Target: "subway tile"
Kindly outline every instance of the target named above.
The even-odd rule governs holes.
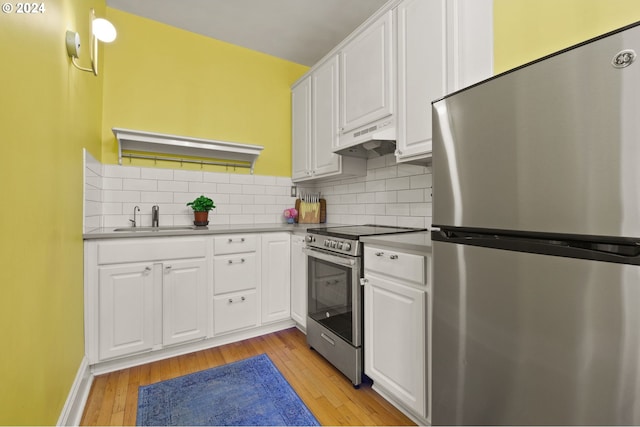
[[[397,225],[402,227],[421,228],[428,228],[431,223],[431,219],[426,217],[403,216],[397,217]]]
[[[229,182],[232,184],[236,184],[251,185],[255,183],[254,181],[254,177],[255,176],[251,175],[231,174],[229,177]]]
[[[199,182],[203,182],[203,171],[179,170],[174,170],[174,180],[177,181]]]
[[[375,201],[375,193],[371,193],[361,192],[363,193],[359,193],[356,195],[356,199],[357,203],[374,203]]]
[[[403,216],[411,216],[411,204],[407,203],[386,204],[386,215]]]
[[[160,192],[154,191],[156,192],[141,192],[141,203],[152,203],[156,204],[163,203],[173,203],[173,194],[170,192]]]
[[[172,169],[156,168],[141,168],[140,178],[144,179],[165,180],[173,180],[174,172]]]
[[[140,202],[140,191],[125,191],[107,190],[103,190],[103,202]]]
[[[366,214],[371,215],[385,215],[386,213],[386,204],[366,204],[366,211],[365,209]]]
[[[242,206],[244,205],[238,204],[223,204],[225,205],[220,205],[216,207],[216,212],[222,214],[241,214],[242,212]]]
[[[234,194],[242,194],[242,185],[240,184],[217,184],[217,190],[219,193]]]
[[[366,192],[376,192],[385,191],[386,189],[386,181],[384,180],[372,180],[374,181],[370,181],[366,182],[365,189]]]
[[[381,192],[377,192],[375,193],[376,203],[395,203],[397,200],[397,192],[395,191],[385,191]]]
[[[401,190],[397,192],[397,202],[424,202],[424,190],[420,189],[416,189],[412,190]]]
[[[203,172],[203,181],[205,182],[220,183],[229,184],[230,180],[229,174],[212,172]]]
[[[397,217],[395,216],[376,216],[375,219],[375,225],[393,226],[397,226]]]
[[[242,214],[264,214],[265,210],[263,205],[256,204],[253,204],[249,205],[243,205],[242,208]]]
[[[397,171],[397,167],[395,166],[391,166],[393,167],[388,167],[377,169],[374,172],[374,179],[381,180],[383,179],[394,178],[398,176]]]
[[[409,177],[401,177],[399,178],[391,178],[386,180],[386,190],[403,190],[411,188],[411,181]]]
[[[254,222],[254,215],[250,214],[243,214],[239,215],[234,215],[230,216],[230,224],[253,224]]]
[[[229,203],[234,204],[247,204],[254,203],[254,196],[252,195],[248,195],[240,194],[234,193],[236,194],[230,194],[229,197]]]
[[[102,189],[105,190],[122,190],[123,188],[123,179],[121,178],[116,178],[104,177],[102,180]]]
[[[361,193],[365,192],[366,186],[364,182],[360,182],[358,183],[349,184],[348,187],[348,192],[351,193]]]
[[[189,182],[188,184],[189,188],[188,192],[196,193],[200,193],[203,195],[207,195],[209,198],[211,194],[216,192],[217,188],[217,184],[208,182]]]
[[[426,173],[426,167],[424,166],[410,164],[402,163],[397,166],[397,176],[401,177],[403,176],[420,175]]]
[[[169,192],[187,192],[189,187],[189,183],[182,181],[158,181],[158,191]]]
[[[290,177],[276,177],[276,185],[288,187],[290,187],[294,185]]]
[[[378,157],[372,158],[367,160],[367,169],[371,170],[385,167],[386,165],[386,160],[384,156],[380,156],[382,157]]]
[[[129,178],[136,179],[140,178],[140,168],[131,166],[111,165],[105,165],[103,169],[103,177],[120,178]]]
[[[242,194],[250,194],[255,195],[264,194],[264,187],[260,185],[250,184],[242,184],[242,191],[241,189]]]
[[[266,176],[256,175],[255,174],[253,183],[257,185],[264,185],[262,186],[271,185],[276,185],[276,177],[272,176]]]
[[[122,189],[125,190],[153,191],[157,191],[157,180],[129,179],[123,179]]]
[[[111,203],[102,203],[102,214],[105,215],[118,215],[123,214],[123,210],[122,208],[123,204],[121,203],[109,202]]]
[[[430,203],[412,203],[411,206],[411,216],[418,216],[423,217],[427,216],[431,217],[432,215],[432,204]]]

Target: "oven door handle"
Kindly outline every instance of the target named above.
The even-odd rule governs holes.
[[[307,248],[302,248],[303,252],[309,256],[320,259],[325,261],[334,263],[342,266],[351,267],[355,266],[357,260],[334,255]]]

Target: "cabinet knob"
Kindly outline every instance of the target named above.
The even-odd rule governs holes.
[[[144,273],[146,274],[150,272],[151,272],[152,268],[148,266],[146,268],[145,266]]]
[[[233,303],[233,299],[229,298],[228,301],[229,303]]]
[[[241,298],[241,301],[245,301],[245,297],[243,295]]]

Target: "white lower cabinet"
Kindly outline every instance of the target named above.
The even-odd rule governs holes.
[[[300,328],[306,330],[307,308],[307,256],[303,251],[305,244],[305,236],[293,234],[291,238],[291,318],[296,321]]]
[[[267,323],[290,318],[291,314],[290,309],[290,297],[291,293],[290,278],[290,233],[266,233],[262,235],[261,252],[262,263],[261,274],[262,322]]]
[[[162,342],[164,346],[205,338],[207,334],[208,314],[206,260],[201,259],[197,260],[184,260],[162,263],[163,300],[162,300],[163,338]]]
[[[291,315],[291,241],[289,232],[265,232],[261,233],[202,236],[148,237],[86,240],[85,245],[85,348],[90,364],[100,370],[127,367],[141,361],[155,360],[186,351],[193,351],[293,326]]]
[[[98,301],[98,310],[99,314],[98,327],[99,344],[98,348],[100,360],[151,350],[154,344],[154,286],[153,263],[142,264],[120,265],[99,268]]]
[[[214,237],[214,253],[213,260],[214,278],[213,282],[214,294],[213,304],[214,316],[214,335],[226,334],[232,332],[257,326],[259,322],[258,288],[260,288],[259,241],[259,235],[248,234],[250,235],[227,235]]]
[[[428,345],[426,260],[424,256],[401,252],[387,248],[370,247],[365,245],[365,306],[364,310],[365,322],[365,374],[374,381],[374,388],[409,412],[420,422],[428,421]]]
[[[113,241],[87,243],[86,252],[86,272],[85,313],[87,352],[91,363],[148,351],[205,338],[208,333],[210,308],[208,303],[207,243],[203,238],[167,238],[163,239],[120,239]]]

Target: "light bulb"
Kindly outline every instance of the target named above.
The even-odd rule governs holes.
[[[92,31],[94,36],[100,41],[108,43],[113,41],[116,39],[117,33],[115,28],[112,23],[105,19],[101,18],[97,18],[92,21]]]

